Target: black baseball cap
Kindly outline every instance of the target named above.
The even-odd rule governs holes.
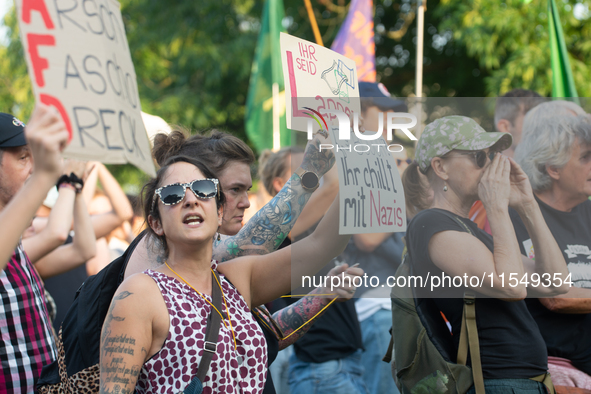
[[[0,113],[0,148],[20,147],[21,146],[28,145],[24,134],[25,124],[17,118],[12,115],[5,113]]]
[[[372,98],[373,104],[381,109],[393,110],[403,112],[407,112],[407,105],[403,101],[392,98],[386,87],[381,83],[363,82],[359,82],[359,88],[360,98]]]

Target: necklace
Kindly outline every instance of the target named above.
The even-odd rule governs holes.
[[[203,294],[196,289],[180,275],[169,266],[167,262],[165,262],[165,265],[186,284],[192,289],[205,301],[213,308],[212,313],[214,309],[220,316],[222,322],[227,329],[228,327],[225,321],[224,317],[221,313],[208,299],[203,296]],[[237,353],[237,348],[236,339],[232,324],[231,318],[225,297],[223,291],[221,284],[218,280],[212,269],[210,269],[220,289],[226,310],[226,313],[228,317],[229,324],[229,328],[232,335],[235,348],[235,352]],[[239,359],[239,364],[242,364],[241,359]]]

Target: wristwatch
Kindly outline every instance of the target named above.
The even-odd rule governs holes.
[[[307,171],[301,167],[300,167],[294,172],[299,176],[301,180],[301,184],[304,189],[312,192],[318,188],[319,184],[319,178],[317,174],[311,171]]]

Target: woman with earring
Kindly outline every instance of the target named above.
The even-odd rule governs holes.
[[[251,307],[270,301],[289,291],[292,278],[291,263],[304,274],[311,274],[343,250],[350,236],[338,236],[338,203],[333,205],[313,235],[303,240],[294,249],[290,247],[262,256],[238,258],[220,265],[212,259],[213,241],[223,217],[223,197],[217,180],[203,163],[194,158],[173,157],[159,170],[157,177],[144,187],[145,214],[151,234],[159,239],[166,253],[165,265],[131,276],[122,283],[113,299],[101,336],[101,392],[179,393],[196,375],[199,362],[204,352],[204,342],[207,320],[211,312],[221,316],[219,336],[208,372],[203,382],[204,392],[227,392],[260,393],[265,383],[267,352],[264,337],[250,311]],[[221,289],[223,301],[221,309],[213,308],[211,297],[214,285]]]
[[[566,292],[568,286],[563,283],[537,287],[531,279],[546,273],[561,275],[564,280],[568,274],[562,255],[543,218],[526,175],[515,161],[499,153],[511,145],[511,134],[486,132],[472,119],[459,116],[448,116],[435,121],[426,127],[417,145],[417,161],[412,163],[404,177],[405,187],[410,183],[416,187],[420,182],[417,166],[426,177],[434,196],[429,208],[418,213],[410,222],[407,232],[408,255],[414,271],[424,278],[438,276],[484,278],[483,283],[470,280],[464,281],[458,288],[451,285],[433,292],[417,289],[417,298],[429,299],[449,320],[453,336],[447,338],[458,351],[465,294],[474,293],[481,364],[486,393],[500,393],[509,390],[546,393],[545,385],[530,379],[545,374],[547,370],[547,357],[543,339],[523,300],[527,295],[550,296]],[[536,262],[521,255],[508,212],[509,207],[514,208],[526,224],[536,248]],[[484,203],[491,225],[492,237],[477,227],[468,217],[469,208],[478,199]],[[408,204],[417,196],[407,193]],[[473,394],[476,390],[474,386],[467,392]],[[519,279],[509,283],[511,277]]]

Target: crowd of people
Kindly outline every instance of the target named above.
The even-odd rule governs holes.
[[[400,382],[418,366],[383,363],[389,345],[393,321],[389,287],[357,288],[343,279],[338,288],[299,289],[302,275],[379,278],[381,283],[396,275],[404,255],[416,276],[484,277],[489,282],[437,289],[415,289],[417,310],[437,312],[426,320],[445,326],[443,340],[454,353],[461,354],[466,294],[476,294],[475,310],[479,349],[478,366],[483,379],[467,390],[471,393],[546,392],[550,374],[555,386],[591,389],[591,200],[591,116],[574,102],[545,100],[534,92],[517,89],[498,99],[494,119],[496,130],[485,130],[472,118],[457,115],[438,118],[424,128],[411,160],[404,150],[395,157],[405,190],[407,232],[339,235],[339,186],[334,151],[317,149],[328,137],[318,132],[305,148],[291,147],[263,152],[258,159],[258,176],[269,197],[263,207],[244,221],[252,182],[251,171],[257,159],[246,143],[228,133],[216,130],[196,135],[177,127],[154,138],[152,155],[160,170],[144,187],[140,196],[127,196],[103,164],[61,159],[69,135],[57,111],[39,104],[26,125],[11,114],[0,113],[0,217],[4,223],[0,246],[0,391],[10,393],[100,392],[105,393],[393,393],[414,391]],[[382,84],[359,83],[364,129],[372,133],[378,128],[377,113],[407,112],[405,102],[391,98]],[[394,143],[407,144],[394,135]]]

